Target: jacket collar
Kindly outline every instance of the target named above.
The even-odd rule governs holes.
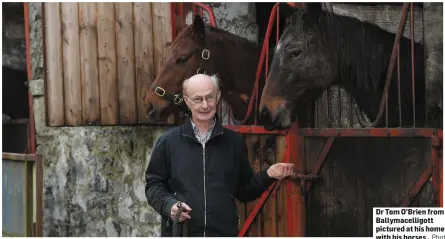
[[[224,130],[221,120],[218,113],[216,113],[215,116],[215,124],[213,129],[209,138],[209,140],[215,136],[222,134]],[[192,123],[191,119],[192,115],[188,116],[183,126],[183,134],[189,137],[196,139],[194,132]]]

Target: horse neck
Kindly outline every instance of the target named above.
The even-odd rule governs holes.
[[[337,74],[339,81],[344,87],[354,98],[363,111],[374,120],[378,113],[381,97],[383,91],[390,59],[395,38],[395,34],[390,33],[380,29],[376,26],[367,23],[363,23],[358,20],[347,17],[335,16],[335,20],[326,23],[331,30],[326,40],[333,43],[326,45],[331,50],[333,55],[341,57],[335,58],[337,66]],[[401,92],[412,92],[411,77],[411,57],[410,40],[402,37],[400,43],[400,66]],[[416,67],[416,100],[417,107],[416,114],[419,119],[423,117],[420,111],[423,111],[424,105],[422,107],[424,96],[423,51],[423,46],[417,43],[415,47]],[[397,64],[393,70],[390,89],[388,97],[389,107],[389,124],[398,122],[398,114],[399,106],[398,102],[397,69]],[[409,122],[412,118],[412,97],[406,93],[401,95],[402,121]]]
[[[208,47],[212,55],[215,59],[214,66],[212,73],[217,73],[219,77],[222,91],[224,98],[230,106],[233,113],[237,119],[242,120],[246,114],[253,87],[255,82],[257,68],[261,51],[261,48],[254,45],[246,46],[246,44],[242,45],[238,45],[232,42],[221,41]]]

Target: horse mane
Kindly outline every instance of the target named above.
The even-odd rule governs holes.
[[[321,34],[321,43],[333,52],[331,52],[332,59],[339,67],[337,73],[340,81],[347,81],[362,91],[376,90],[379,87],[383,87],[391,56],[395,35],[371,23],[365,21],[361,21],[356,18],[325,13],[318,19],[307,18],[311,27],[315,27]],[[411,60],[410,39],[402,36],[400,40],[400,69],[401,79],[408,78],[411,74]],[[415,51],[416,61],[423,57],[423,47],[420,43],[415,43]],[[397,66],[395,66],[392,76],[397,77]],[[416,76],[422,76],[419,72],[419,67],[416,71]]]

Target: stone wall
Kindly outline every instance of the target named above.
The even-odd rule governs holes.
[[[42,156],[44,163],[43,171],[44,216],[43,220],[44,230],[44,236],[76,237],[91,236],[160,236],[160,217],[147,203],[144,193],[144,173],[149,161],[153,144],[166,128],[151,126],[113,127],[45,127],[44,85],[41,22],[41,3],[30,3],[30,25],[32,65],[32,71],[33,79],[30,85],[30,89],[34,98],[34,113],[36,130],[37,152]],[[231,12],[237,9],[245,9],[244,4],[234,3],[220,4],[220,8],[227,10],[234,16],[239,15],[245,16],[246,12],[242,11]],[[221,24],[222,28],[239,29],[240,19],[233,19],[225,24]],[[242,32],[236,32],[247,35],[244,28]],[[216,18],[221,18],[220,13]]]
[[[3,7],[2,14],[2,26],[3,24],[2,33],[2,65],[8,67],[18,70],[26,70],[25,40],[24,28],[23,7],[23,3],[2,3]]]

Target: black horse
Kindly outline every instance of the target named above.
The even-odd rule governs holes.
[[[276,48],[267,82],[263,91],[260,106],[261,118],[266,121],[265,129],[288,129],[296,119],[299,112],[306,108],[330,86],[334,84],[340,85],[352,95],[362,110],[374,121],[378,113],[394,42],[395,34],[386,31],[375,25],[350,17],[335,15],[327,11],[323,11],[321,3],[309,3],[305,9],[294,8],[284,2],[280,6],[280,11],[290,19]],[[403,36],[400,40],[400,75],[401,109],[399,109],[398,98],[397,64],[393,72],[388,97],[388,127],[399,127],[399,110],[401,110],[402,127],[413,127],[413,113],[411,71],[411,41]],[[425,84],[424,59],[424,46],[415,42],[415,107],[416,127],[422,127],[426,125]],[[429,111],[434,110],[442,112],[439,107],[429,106]],[[385,115],[376,127],[385,125]]]

